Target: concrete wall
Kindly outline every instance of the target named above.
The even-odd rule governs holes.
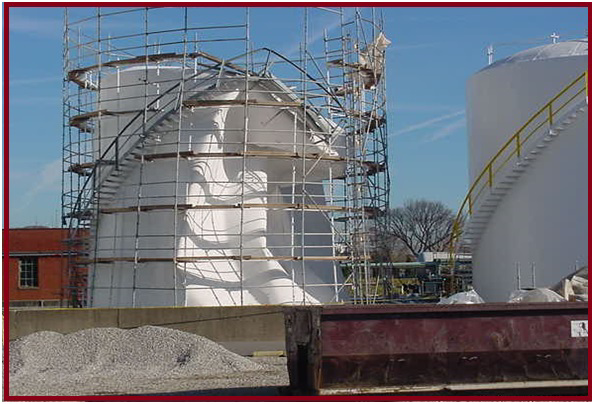
[[[282,306],[246,306],[242,307],[198,307],[132,308],[78,309],[16,310],[10,310],[10,326],[9,331],[11,340],[39,331],[53,331],[61,333],[69,333],[84,329],[99,327],[113,327],[128,329],[148,325],[162,326],[180,330],[203,336],[216,342],[239,354],[246,355],[251,354],[255,351],[270,350],[284,350],[284,320]]]

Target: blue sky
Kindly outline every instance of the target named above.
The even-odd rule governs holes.
[[[423,198],[442,201],[455,210],[464,196],[468,185],[465,115],[465,88],[467,79],[487,64],[486,45],[495,43],[495,60],[526,48],[550,42],[549,35],[556,31],[562,40],[585,36],[588,20],[586,8],[505,7],[501,8],[413,8],[387,7],[381,9],[384,15],[386,36],[393,42],[387,52],[389,150],[392,185],[391,198],[393,208],[409,198]],[[63,8],[11,8],[9,13],[10,35],[9,67],[10,111],[10,227],[37,225],[60,226],[62,112],[61,101]],[[302,9],[286,8],[258,8],[250,10],[251,38],[255,47],[267,46],[289,54],[296,50],[301,37]],[[206,23],[231,23],[243,19],[244,9],[207,9],[197,15]],[[321,32],[325,22],[312,14],[310,35]]]

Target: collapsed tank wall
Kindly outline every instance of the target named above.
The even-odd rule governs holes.
[[[248,98],[253,102],[276,102],[279,106],[245,107],[231,102],[246,98],[241,78],[226,75],[187,83],[188,92],[183,98],[195,100],[198,104],[154,127],[144,124],[145,139],[141,147],[135,149],[138,156],[125,162],[130,166],[118,175],[114,196],[101,203],[97,234],[96,259],[109,262],[98,264],[91,275],[93,306],[151,306],[180,304],[194,306],[254,304],[284,304],[299,301],[310,303],[331,302],[341,298],[333,286],[343,281],[342,273],[334,273],[331,260],[316,262],[316,258],[333,258],[330,224],[316,208],[303,212],[290,206],[302,203],[324,207],[326,199],[322,181],[330,179],[329,168],[338,176],[344,172],[344,162],[306,163],[305,188],[299,179],[303,168],[300,160],[275,157],[275,152],[327,153],[339,157],[344,154],[344,139],[332,139],[332,147],[326,142],[318,142],[314,131],[329,130],[312,121],[321,117],[300,118],[298,110],[285,107],[272,97],[278,97],[269,87],[275,83],[273,79],[253,80]],[[100,121],[97,139],[106,147],[129,122],[129,118],[118,118],[124,111],[142,111],[145,104],[155,101],[127,92],[140,77],[148,77],[149,88],[153,84],[175,83],[183,76],[178,69],[144,69],[123,70],[117,77],[107,77],[104,82],[108,87],[118,81],[121,88],[116,94],[101,94],[103,108],[113,114]],[[238,158],[237,153],[260,151],[263,157]],[[179,150],[193,154],[178,162],[173,154]],[[131,143],[118,151],[121,160],[135,146]],[[134,138],[134,126],[130,126],[130,135],[124,130],[122,139]],[[160,206],[147,212],[133,209],[137,205],[142,207]],[[221,107],[208,107],[208,101],[220,101]],[[296,258],[313,260],[295,264]],[[337,129],[335,137],[345,137]],[[167,103],[167,97],[162,97],[163,105]],[[251,258],[241,262],[241,256]]]

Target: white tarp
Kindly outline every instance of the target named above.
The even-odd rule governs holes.
[[[373,70],[376,73],[380,73],[383,71],[384,61],[384,52],[387,47],[392,43],[381,31],[376,37],[373,43],[368,45],[361,53],[359,57],[359,63],[365,68]]]
[[[386,38],[382,31],[376,37],[373,43],[369,44],[359,55],[359,63],[363,69],[360,73],[362,77],[365,89],[373,88],[379,80],[384,69],[385,59],[385,50],[392,42]]]
[[[457,293],[446,298],[441,298],[438,304],[476,304],[485,303],[484,301],[473,288],[470,291]]]
[[[511,293],[508,303],[526,303],[549,302],[562,302],[567,300],[557,293],[549,289],[545,288],[535,288],[537,289],[525,290],[517,290]]]

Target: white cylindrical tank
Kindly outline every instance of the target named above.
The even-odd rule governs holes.
[[[511,292],[520,287],[548,287],[573,271],[577,267],[588,263],[588,115],[578,110],[576,114],[560,133],[530,157],[530,165],[511,185],[493,211],[473,250],[474,287],[486,301],[507,301]],[[470,185],[474,182],[490,160],[513,134],[538,110],[588,68],[588,40],[575,40],[533,48],[493,63],[470,78],[467,89],[467,107]],[[549,126],[545,125],[532,136],[536,139],[548,134]],[[567,110],[584,99],[583,95],[570,101]],[[528,146],[522,151],[528,153]]]

